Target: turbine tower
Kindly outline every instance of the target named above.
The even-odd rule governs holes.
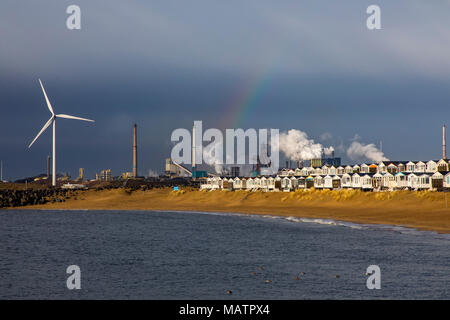
[[[42,133],[53,123],[53,145],[52,154],[53,158],[52,165],[52,185],[56,187],[56,153],[55,134],[56,136],[55,126],[56,118],[60,118],[78,120],[86,121],[91,122],[96,122],[93,120],[87,119],[73,116],[64,114],[55,114],[54,112],[43,85],[39,78],[39,82],[43,92],[48,108],[51,113],[51,117],[43,127],[31,143],[28,148],[30,148]]]

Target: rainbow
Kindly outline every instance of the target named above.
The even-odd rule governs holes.
[[[264,94],[270,79],[268,68],[259,68],[259,69],[251,73],[239,86],[238,90],[231,100],[228,107],[225,109],[225,113],[220,123],[219,128],[242,128],[245,124],[245,120],[250,116],[252,111],[257,105],[261,98]]]

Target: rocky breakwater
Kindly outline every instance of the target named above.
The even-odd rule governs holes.
[[[70,190],[61,189],[57,188],[47,188],[49,189],[31,190],[33,189],[19,190],[0,190],[0,208],[11,207],[16,207],[32,205],[43,204],[50,202],[63,202],[71,196],[73,192]]]

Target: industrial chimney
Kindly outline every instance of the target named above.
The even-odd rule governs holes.
[[[443,156],[442,154],[443,159],[447,159],[446,152],[446,127],[444,123],[443,128],[443,151],[442,149],[443,154]]]
[[[192,131],[192,156],[192,172],[195,177],[196,158],[195,160],[196,152],[196,147],[195,140],[196,142],[195,129],[195,122]]]
[[[133,176],[136,178],[138,175],[137,162],[137,126],[138,125],[134,124],[133,133]]]

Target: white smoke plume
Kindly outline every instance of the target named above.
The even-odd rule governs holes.
[[[331,156],[333,153],[335,149],[331,146],[329,147],[327,147],[323,148],[323,151],[326,156]]]
[[[359,160],[364,158],[374,162],[387,161],[390,160],[385,157],[383,152],[378,149],[374,144],[370,144],[364,145],[357,141],[353,141],[349,148],[347,150],[347,154],[350,159],[355,160]]]
[[[223,148],[223,144],[221,143],[213,143],[203,148],[203,160],[207,165],[212,166],[217,174],[222,174],[224,170],[223,157],[223,155],[219,154],[217,155],[215,154],[216,148]]]
[[[309,139],[307,134],[305,132],[298,130],[292,129],[285,133],[280,133],[279,140],[279,148],[286,156],[288,158],[295,161],[308,160],[315,158],[319,158],[322,156],[322,152],[329,155],[334,151],[333,147],[324,148],[321,143],[315,143],[313,139]]]

